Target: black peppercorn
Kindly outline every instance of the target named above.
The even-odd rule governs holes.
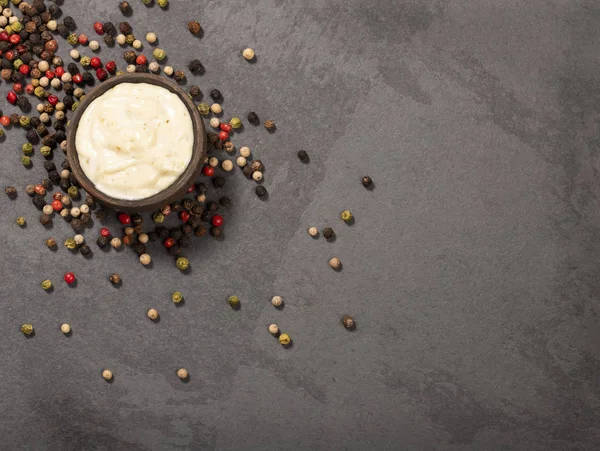
[[[35,186],[31,184],[25,187],[25,192],[31,197],[35,196],[36,195]]]
[[[63,24],[58,24],[56,30],[59,35],[64,39],[65,39],[68,37],[70,33],[67,27]]]
[[[206,71],[203,65],[198,59],[190,61],[188,67],[191,73],[195,75],[198,74],[202,74]]]
[[[120,286],[122,283],[121,277],[117,274],[116,273],[110,275],[109,278],[110,283],[114,286]]]
[[[219,210],[219,205],[217,202],[210,200],[212,201],[207,201],[205,204],[206,209],[207,209],[212,212],[215,212]]]
[[[201,237],[199,236],[204,236],[206,233],[206,229],[204,226],[200,225],[195,230],[195,235]]]
[[[185,79],[185,73],[182,71],[176,71],[173,76],[174,80],[178,83],[182,83]]]
[[[205,210],[200,217],[203,222],[208,222],[212,219],[213,215],[213,214],[211,211],[207,210]]]
[[[41,224],[45,226],[51,224],[52,222],[52,218],[50,215],[43,213],[40,216],[39,220]]]
[[[183,208],[187,211],[189,211],[193,208],[195,204],[193,200],[191,199],[184,199],[182,203]]]
[[[42,123],[41,122],[39,118],[40,117],[34,116],[30,118],[30,123],[31,127],[35,128]]]
[[[12,71],[13,66],[12,62],[9,60],[5,58],[3,58],[0,63],[1,68],[4,69],[11,69]]]
[[[81,224],[87,227],[92,225],[91,215],[88,213],[84,213],[80,215]]]
[[[169,232],[166,227],[162,226],[158,226],[155,228],[155,232],[158,234],[159,238],[164,239],[168,237],[169,236]]]
[[[190,96],[194,98],[200,97],[202,96],[202,92],[200,88],[198,86],[194,85],[192,85],[189,90]]]
[[[195,185],[196,192],[199,194],[205,194],[207,190],[207,188],[205,184],[201,182]]]
[[[125,15],[129,15],[132,13],[132,9],[128,1],[123,1],[119,4],[119,8],[121,12]]]
[[[298,157],[300,161],[304,163],[308,163],[310,158],[309,157],[308,153],[304,150],[299,150],[297,154]]]
[[[5,192],[9,198],[13,199],[17,197],[17,191],[15,187],[13,186],[8,186],[5,188]]]
[[[134,63],[136,59],[136,54],[134,51],[130,50],[124,52],[123,56],[126,62],[130,64]]]
[[[214,187],[216,188],[220,188],[224,186],[226,182],[225,178],[224,177],[219,175],[220,176],[217,176],[213,177],[212,182]]]
[[[141,243],[137,243],[139,244],[135,244],[133,247],[134,252],[139,256],[146,253],[147,250],[145,245]]]
[[[95,212],[95,217],[102,223],[104,223],[108,215],[108,211],[104,209],[101,208]]]
[[[262,171],[264,170],[264,166],[261,160],[257,159],[258,160],[253,160],[250,165],[251,169],[254,171]]]
[[[75,22],[71,16],[66,16],[63,20],[64,25],[70,30],[75,30],[77,27]]]
[[[101,236],[98,237],[97,242],[98,247],[102,248],[102,249],[106,247],[109,244],[110,238],[101,235]]]
[[[328,227],[324,229],[323,229],[322,233],[324,238],[327,240],[331,240],[335,235],[335,234],[332,228]]]
[[[48,177],[53,184],[58,185],[60,184],[61,179],[59,173],[56,170],[48,172]]]
[[[187,247],[191,244],[191,240],[189,236],[183,236],[179,241],[182,247]]]
[[[71,168],[68,160],[64,159],[61,164],[61,167],[64,171],[64,169],[71,170]]]
[[[204,211],[204,207],[202,205],[198,204],[196,206],[195,204],[191,211],[191,214],[195,216],[201,216]]]
[[[31,104],[29,100],[25,97],[24,96],[20,96],[17,100],[17,102],[16,103],[19,108],[24,111],[27,111],[31,109]]]
[[[40,56],[44,50],[44,47],[40,44],[38,44],[33,46],[32,51],[33,51],[35,55]],[[41,38],[40,36],[40,40],[41,42]]]
[[[46,200],[41,196],[36,195],[32,198],[32,202],[40,211],[46,204]]]
[[[181,231],[182,231],[184,235],[188,235],[192,233],[194,228],[193,227],[193,226],[188,223],[181,225]]]
[[[114,37],[117,33],[116,29],[113,23],[111,22],[105,22],[103,25],[104,30],[106,34],[111,36]]]
[[[41,183],[42,185],[47,191],[52,189],[53,185],[51,181],[52,180],[47,179],[43,179]]]
[[[27,52],[24,52],[20,57],[23,63],[29,65],[32,60],[33,57],[32,57],[31,53]]]
[[[9,116],[9,117],[11,124],[16,126],[20,125],[20,115],[16,113],[14,113]]]
[[[251,177],[253,172],[252,168],[248,165],[247,165],[242,168],[243,175],[249,178]]]
[[[48,134],[48,132],[47,128],[44,124],[40,124],[36,127],[36,131],[39,136],[43,138],[44,137]]]
[[[217,103],[221,103],[220,102],[223,98],[222,93],[217,89],[212,89],[210,92],[210,96],[213,101]]]
[[[81,254],[81,255],[86,256],[90,254],[91,252],[91,248],[86,244],[84,244],[79,247],[79,250]]]
[[[219,199],[219,204],[224,207],[228,207],[231,206],[232,201],[230,200],[232,199],[227,196],[224,196]]]
[[[91,72],[87,71],[85,71],[81,74],[82,76],[83,82],[89,85],[93,85],[94,83],[94,78]]]
[[[177,213],[183,210],[183,209],[182,205],[178,202],[174,202],[170,204],[171,212],[176,213]]]
[[[262,186],[257,186],[255,189],[255,191],[258,197],[261,198],[265,197],[267,195],[267,191],[265,187],[261,185]]]
[[[143,216],[139,214],[135,214],[131,215],[131,223],[135,225],[138,225],[143,223]]]
[[[105,43],[108,47],[112,47],[115,45],[115,41],[114,37],[109,34],[105,34],[103,38],[103,39]]]
[[[94,209],[96,206],[96,202],[94,198],[89,195],[87,195],[85,200],[85,204],[91,209]]]
[[[131,25],[127,22],[121,22],[119,25],[119,30],[122,34],[127,35],[132,33],[132,29]]]
[[[63,102],[65,106],[65,108],[70,110],[73,105],[75,101],[75,100],[71,95],[67,95],[63,98]]]
[[[342,323],[344,327],[348,330],[354,330],[356,326],[356,324],[354,320],[351,316],[347,315],[344,315],[342,318]]]
[[[182,237],[182,233],[180,229],[178,228],[172,228],[169,232],[170,237],[176,240],[180,239]]]
[[[59,6],[55,3],[50,3],[50,4],[48,7],[48,12],[50,13],[51,17],[56,17],[60,16],[61,12],[61,10]]]
[[[68,72],[72,75],[78,74],[80,72],[78,66],[74,63],[72,62],[68,64],[67,68]]]
[[[255,112],[249,112],[247,116],[248,122],[252,124],[253,125],[258,125],[260,122],[260,120],[258,116]]]
[[[52,123],[52,127],[56,130],[65,130],[65,121],[60,120],[56,120]]]
[[[135,68],[135,72],[140,73],[148,73],[149,71],[149,69],[147,65],[143,64],[137,64]]]
[[[151,232],[149,233],[148,234],[148,238],[150,242],[154,242],[158,240],[159,238],[158,234],[155,232]]]
[[[84,226],[82,223],[81,219],[77,218],[73,218],[70,223],[71,226],[74,232],[78,234],[82,233],[84,230]]]
[[[37,134],[35,130],[30,130],[26,133],[26,137],[27,141],[33,144],[37,144],[39,141],[38,135]]]
[[[222,229],[217,227],[211,227],[210,232],[213,237],[218,238],[222,237],[223,233]]]
[[[361,181],[363,186],[366,188],[370,188],[372,186],[373,182],[370,176],[364,176]]]
[[[70,82],[68,82],[63,84],[63,90],[66,94],[71,95],[74,93],[74,88],[75,90],[74,84]],[[70,107],[69,108],[70,110]]]
[[[49,30],[44,30],[46,31],[41,32],[41,37],[43,42],[47,42],[53,39],[53,35],[52,34]]]
[[[66,192],[71,185],[69,181],[66,179],[61,179],[59,183],[59,187],[64,191]]]
[[[42,142],[43,145],[46,146],[53,148],[56,144],[54,136],[49,134],[43,137]],[[34,130],[34,134],[36,135],[36,142],[37,140],[37,134]]]
[[[33,0],[31,5],[37,12],[38,13],[42,13],[46,11],[46,6],[44,2],[44,0]]]

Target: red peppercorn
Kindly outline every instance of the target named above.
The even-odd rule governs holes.
[[[186,222],[190,219],[190,213],[186,212],[188,211],[183,211],[180,213],[180,217],[181,221],[185,223]]]
[[[8,93],[6,98],[8,102],[14,105],[15,103],[16,105],[17,97],[17,96],[15,92],[11,91]]]
[[[59,192],[54,192],[52,196],[53,200],[61,200],[62,196],[63,195]]]
[[[9,116],[3,116],[1,117],[0,118],[0,124],[5,127],[7,127],[11,124]]]
[[[219,138],[221,141],[225,141],[228,140],[229,136],[229,135],[226,131],[222,131],[220,132],[219,133]]]
[[[77,84],[80,84],[84,82],[82,74],[78,73],[79,74],[74,74],[72,77],[72,81]]]
[[[5,58],[11,61],[14,60],[15,56],[15,52],[13,50],[9,50],[4,54]]]
[[[0,32],[0,40],[5,41],[9,41],[10,37],[7,32],[3,31],[4,32]]]
[[[203,169],[203,174],[208,177],[212,177],[214,174],[214,168],[208,165],[205,165]]]
[[[166,248],[170,248],[175,244],[175,240],[173,238],[169,237],[164,240],[164,245]]]
[[[19,35],[15,33],[10,36],[9,40],[11,44],[16,45],[20,43],[21,39]]]
[[[33,94],[35,89],[32,84],[28,84],[27,86],[26,84],[25,91],[26,93],[31,95],[32,94]]]
[[[24,75],[28,75],[30,71],[30,66],[28,65],[24,64],[19,67],[19,72],[23,74]]]
[[[100,230],[100,235],[104,237],[108,237],[110,236],[110,232],[108,228],[105,227]]]
[[[75,281],[75,277],[74,273],[70,272],[69,272],[64,275],[64,281],[68,284],[70,285],[71,284]]]
[[[45,76],[50,80],[51,80],[55,77],[55,73],[53,71],[49,70],[48,69],[45,73]]]
[[[23,89],[23,87],[21,83],[14,83],[13,86],[13,91],[16,93],[22,93]]]
[[[58,103],[59,100],[57,96],[50,94],[47,99],[50,104],[54,106]]]
[[[62,210],[63,206],[62,202],[59,200],[55,200],[51,203],[53,210],[57,212]]]
[[[121,213],[118,215],[118,219],[122,224],[126,225],[131,223],[131,216],[125,213]]]
[[[40,185],[36,185],[34,188],[35,193],[42,196],[46,194],[46,190],[43,185],[39,184]]]
[[[219,215],[215,215],[214,217],[213,215],[212,222],[213,226],[218,227],[222,226],[223,222],[223,217]]]
[[[220,125],[220,129],[224,131],[230,133],[232,128],[230,124],[226,123],[221,123]]]
[[[104,33],[104,28],[102,23],[100,22],[95,22],[93,26],[93,27],[95,31],[98,35],[103,35]]]
[[[98,57],[93,57],[90,61],[90,66],[96,69],[100,68],[102,65],[101,59]]]
[[[147,59],[145,55],[138,55],[136,59],[136,64],[140,65],[144,65],[147,64]]]
[[[20,55],[21,55],[28,51],[28,50],[24,45],[20,44],[21,45],[18,45],[16,49],[19,54]]]
[[[105,66],[106,70],[110,73],[114,73],[116,70],[116,63],[113,61],[108,61]]]
[[[86,35],[84,34],[80,34],[78,37],[78,43],[82,45],[86,45],[88,43],[88,39]]]
[[[65,70],[62,66],[58,66],[60,67],[56,67],[54,71],[57,77],[62,77],[63,74],[64,76]]]
[[[104,81],[108,76],[108,74],[106,70],[102,68],[100,68],[96,70],[96,75],[99,80],[100,81]]]
[[[192,193],[195,189],[195,185],[193,185],[189,187],[187,191],[187,193]]]

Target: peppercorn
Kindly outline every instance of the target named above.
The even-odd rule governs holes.
[[[113,378],[113,374],[111,370],[106,369],[102,371],[102,377],[107,381],[111,381]]]
[[[164,9],[168,8],[169,2],[168,0],[157,0],[158,6]]]
[[[189,90],[190,96],[193,97],[193,98],[202,96],[202,92],[200,88],[198,86],[194,85],[192,85]]]
[[[57,243],[55,239],[53,238],[48,238],[45,242],[48,248],[52,250],[52,249],[56,249],[57,245]]]
[[[26,134],[26,138],[29,142],[33,144],[37,144],[39,141],[38,135],[37,134],[35,130],[29,130]]]
[[[132,9],[128,1],[123,1],[119,4],[119,8],[121,12],[125,15],[129,15],[132,13]]]
[[[330,259],[329,262],[330,267],[334,269],[334,270],[338,270],[341,269],[342,264],[340,259],[336,257],[334,257]]]
[[[332,228],[328,227],[324,229],[323,228],[322,234],[323,232],[323,237],[327,240],[331,240],[334,238],[335,234]]]
[[[189,267],[189,262],[186,258],[182,257],[179,257],[176,262],[176,265],[178,269],[182,271],[186,271]]]
[[[5,188],[5,192],[9,198],[13,199],[16,198],[17,194],[17,191],[15,187],[13,186],[8,186]]]
[[[356,326],[356,324],[354,320],[351,316],[347,315],[344,315],[342,318],[342,323],[344,327],[348,330],[354,330]]]
[[[225,178],[222,176],[217,176],[212,179],[213,186],[216,188],[220,188],[224,186],[226,182]]]
[[[156,60],[161,61],[166,57],[166,51],[160,48],[155,48],[153,51],[153,56]]]
[[[31,158],[28,156],[23,155],[21,158],[21,161],[24,167],[29,167],[32,165]]]
[[[28,111],[31,109],[31,105],[29,101],[26,97],[21,96],[16,100],[16,105],[23,111]]]
[[[182,234],[181,230],[178,228],[172,228],[169,234],[172,239],[177,240],[181,238]]]
[[[148,254],[143,254],[139,256],[140,263],[141,263],[146,266],[147,264],[148,266],[151,262],[151,256]]]
[[[195,75],[199,74],[203,74],[205,71],[205,69],[203,65],[198,59],[190,61],[188,67],[191,73]]]
[[[352,213],[348,210],[345,210],[341,212],[341,216],[340,214],[342,220],[347,223],[352,223],[354,218],[353,217]]]
[[[173,76],[174,80],[178,83],[182,83],[185,79],[185,73],[182,71],[175,71]]]
[[[20,226],[23,227],[26,225],[26,221],[24,217],[21,216],[16,219],[16,223]]]
[[[258,116],[255,112],[250,112],[249,114],[248,112],[247,118],[250,124],[257,125],[260,123],[260,120]]]
[[[266,120],[264,123],[264,126],[267,131],[271,132],[275,131],[276,127],[274,121],[270,120]]]
[[[272,305],[277,308],[282,306],[283,304],[283,300],[281,296],[274,296],[271,301]]]
[[[228,302],[230,306],[234,309],[239,309],[241,304],[239,298],[236,296],[231,296],[228,298]]]
[[[69,324],[67,323],[63,323],[60,327],[61,332],[65,335],[69,335],[71,332],[71,328]]]
[[[67,191],[68,196],[72,199],[75,199],[79,197],[79,191],[77,187],[75,186],[70,186]]]
[[[98,247],[103,248],[101,249],[106,248],[111,238],[103,236],[99,236],[97,240],[97,243]]]
[[[232,203],[232,199],[227,196],[224,196],[219,199],[219,204],[224,207],[230,207]]]
[[[159,317],[158,311],[156,309],[152,308],[148,310],[147,314],[148,318],[152,321],[156,321]]]
[[[84,230],[84,225],[83,225],[81,220],[76,218],[75,218],[71,220],[70,224],[72,228],[75,233],[82,233]]]
[[[121,277],[118,274],[114,273],[109,276],[109,279],[110,283],[114,286],[120,286],[122,283]]]
[[[131,63],[135,62],[136,58],[136,54],[134,51],[130,50],[124,52],[123,56],[126,62]]]
[[[286,347],[290,345],[291,341],[291,340],[290,336],[286,333],[282,333],[279,337],[279,342],[282,346]]]
[[[105,34],[103,38],[103,39],[105,43],[108,47],[112,47],[115,45],[115,41],[114,37],[108,34]]]
[[[210,230],[211,235],[216,239],[218,239],[222,237],[223,236],[223,232],[222,228],[213,226]]]
[[[252,61],[255,57],[255,53],[251,48],[247,48],[242,51],[242,56],[248,61]]]
[[[30,324],[23,324],[20,329],[23,334],[27,336],[31,336],[33,333],[33,326]]]
[[[196,21],[190,21],[188,24],[188,29],[192,34],[197,35],[201,33],[202,29],[200,24]]]
[[[111,36],[111,37],[116,35],[116,29],[113,23],[111,22],[106,22],[103,24],[103,28],[106,34]]]
[[[373,184],[372,178],[368,176],[364,176],[361,181],[363,186],[366,188],[370,188]]]
[[[68,249],[73,250],[77,248],[77,244],[74,238],[70,238],[66,240],[64,244]]]
[[[200,225],[195,229],[194,233],[195,235],[200,237],[205,235],[206,233],[206,229],[204,226]]]
[[[212,89],[210,92],[210,96],[215,103],[219,103],[219,101],[223,99],[222,93],[217,89]]]
[[[89,255],[91,252],[91,248],[86,244],[84,244],[80,246],[79,250],[82,255],[85,256]]]
[[[279,329],[277,325],[275,324],[270,324],[268,328],[269,331],[272,335],[277,337],[279,334]]]
[[[173,303],[178,304],[180,304],[183,300],[183,295],[181,294],[182,293],[177,291],[172,293],[172,297],[171,298]]]
[[[123,35],[127,35],[132,33],[132,29],[131,25],[127,22],[120,22],[119,25],[119,30]]]
[[[197,107],[198,110],[201,115],[205,116],[209,114],[210,112],[210,107],[208,104],[204,103],[200,103]]]
[[[47,291],[51,289],[52,289],[53,286],[51,280],[47,279],[48,280],[44,280],[41,284],[41,287],[45,290]]]
[[[304,163],[308,163],[310,159],[308,153],[304,150],[299,150],[297,154],[298,157],[300,161]]]
[[[185,381],[189,379],[189,375],[188,371],[185,368],[181,368],[177,370],[177,376],[183,381]],[[159,1],[160,3],[160,0]]]
[[[250,178],[252,175],[253,171],[251,167],[246,165],[244,160],[244,165],[242,169],[244,176],[247,176],[245,177]],[[240,162],[241,161],[238,161],[238,165]]]
[[[41,224],[45,226],[51,224],[52,222],[52,217],[49,215],[45,213],[42,213],[40,216],[39,220]]]

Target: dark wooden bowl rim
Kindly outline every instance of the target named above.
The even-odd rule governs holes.
[[[195,105],[187,93],[173,82],[161,76],[144,73],[130,73],[111,78],[101,83],[86,94],[70,121],[67,132],[67,157],[73,173],[85,191],[91,196],[103,204],[115,209],[125,211],[146,211],[159,208],[182,197],[200,174],[206,154],[207,144],[204,124]],[[119,199],[108,195],[97,189],[81,168],[75,144],[78,125],[82,115],[91,102],[116,85],[123,83],[146,83],[162,87],[177,95],[185,104],[190,114],[192,122],[194,135],[194,141],[191,160],[186,169],[174,183],[162,191],[148,198],[137,200],[131,200]]]

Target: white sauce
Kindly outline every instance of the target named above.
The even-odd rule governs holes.
[[[186,106],[178,96],[161,87],[145,83],[121,83],[112,88],[92,102],[82,114],[76,134],[76,147],[81,168],[99,191],[116,198],[131,200],[147,198],[167,188],[184,172],[190,162],[194,140],[192,121]]]

